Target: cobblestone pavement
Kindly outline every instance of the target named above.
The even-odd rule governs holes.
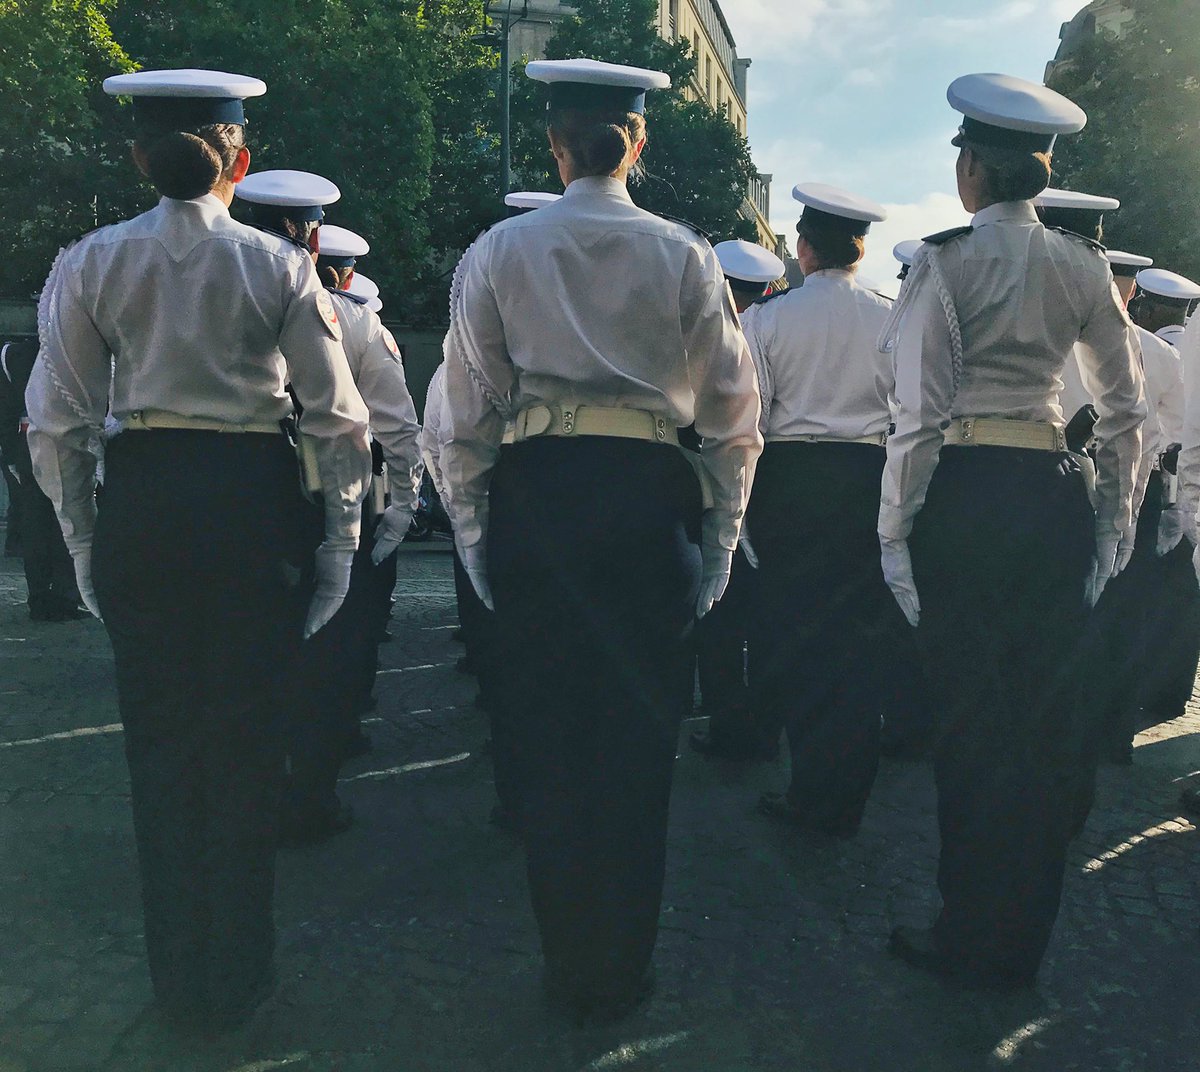
[[[99,623],[48,625],[28,622],[17,561],[0,568],[0,1072],[267,1072],[424,1072],[598,1072],[623,1068],[694,1072],[965,1072],[976,1069],[1126,1072],[1200,1070],[1200,875],[1196,829],[1176,811],[1180,783],[1200,768],[1200,707],[1139,737],[1134,768],[1103,770],[1098,805],[1072,856],[1063,912],[1037,993],[1018,997],[962,996],[888,958],[882,947],[894,923],[925,923],[933,911],[937,843],[930,767],[918,762],[887,762],[856,841],[831,844],[781,831],[753,813],[759,791],[785,785],[782,769],[708,762],[681,747],[674,798],[669,867],[658,955],[659,993],[650,1005],[616,1028],[574,1031],[547,1016],[540,1001],[539,960],[519,847],[486,822],[492,801],[485,720],[472,705],[472,683],[454,672],[453,587],[445,550],[418,550],[401,557],[394,642],[384,647],[372,754],[349,767],[342,790],[360,818],[353,831],[321,847],[281,855],[278,884],[280,991],[244,1031],[220,1043],[186,1045],[166,1036],[150,1008],[126,776],[106,638]]]

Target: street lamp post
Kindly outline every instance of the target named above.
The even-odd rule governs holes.
[[[500,192],[502,197],[509,192],[511,183],[510,106],[511,96],[511,82],[509,37],[512,27],[526,18],[528,14],[528,0],[523,0],[519,14],[514,14],[514,0],[504,0],[503,7],[499,1],[494,8],[491,0],[485,0],[484,16],[498,20],[498,26],[472,38],[476,43],[499,49],[501,115],[500,122]]]

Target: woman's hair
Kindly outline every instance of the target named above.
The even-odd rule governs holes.
[[[556,108],[551,110],[548,122],[548,130],[558,144],[569,153],[580,176],[610,175],[623,165],[636,146],[646,135],[645,117],[638,113],[615,110],[585,110],[570,108]]]
[[[251,208],[251,218],[256,226],[283,236],[302,246],[309,246],[312,234],[320,225],[319,221],[298,221],[288,214],[287,206],[256,204]]]
[[[347,281],[355,270],[353,266],[333,266],[318,255],[317,264],[317,272],[322,285],[337,290],[343,289]]]
[[[1031,153],[968,143],[966,147],[970,149],[983,168],[985,189],[989,198],[995,202],[1024,201],[1033,199],[1048,187],[1051,179],[1051,153]]]
[[[848,269],[856,265],[865,254],[865,244],[863,236],[851,234],[841,227],[803,218],[797,226],[797,234],[808,242],[821,269]]]
[[[1103,241],[1103,212],[1090,210],[1051,208],[1053,207],[1040,207],[1036,210],[1045,227],[1056,228],[1077,234],[1099,243]]]
[[[161,195],[173,199],[188,200],[207,194],[224,178],[230,177],[239,151],[245,146],[244,127],[236,124],[214,124],[201,127],[194,132],[180,131],[141,133],[135,143],[144,155],[148,176]]]

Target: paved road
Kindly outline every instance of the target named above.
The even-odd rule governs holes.
[[[354,763],[342,788],[361,819],[351,832],[322,847],[282,855],[278,887],[280,993],[244,1032],[216,1046],[186,1047],[164,1035],[150,1012],[126,778],[105,633],[98,623],[47,625],[27,622],[17,562],[0,566],[0,979],[0,1072],[267,1072],[485,1072],[599,1072],[632,1068],[679,1072],[955,1072],[1009,1068],[1047,1072],[1170,1072],[1200,1069],[1200,873],[1196,830],[1175,807],[1180,780],[1200,769],[1200,709],[1140,737],[1133,769],[1104,769],[1097,808],[1071,859],[1064,909],[1037,994],[1006,998],[959,995],[889,959],[881,949],[894,923],[925,923],[933,910],[937,842],[929,765],[907,761],[885,764],[858,839],[833,845],[780,830],[753,813],[759,791],[785,785],[782,769],[713,763],[680,749],[663,924],[658,950],[659,994],[650,1006],[618,1027],[574,1032],[546,1015],[539,999],[539,960],[518,845],[486,823],[492,801],[483,717],[472,705],[472,683],[453,672],[453,594],[448,555],[425,551],[402,556],[393,643],[384,648],[373,754]]]

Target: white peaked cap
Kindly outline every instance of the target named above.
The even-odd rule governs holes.
[[[623,87],[642,90],[665,89],[671,85],[670,76],[663,72],[582,58],[559,60],[537,60],[527,64],[526,73],[529,78],[550,84],[566,82],[584,85]]]
[[[917,252],[924,243],[919,239],[909,239],[901,242],[894,246],[893,251],[893,255],[896,260],[903,265],[907,266],[911,266]]]
[[[523,209],[536,209],[561,200],[562,195],[548,192],[517,191],[506,194],[504,200],[505,206]]]
[[[1170,300],[1186,302],[1200,298],[1200,285],[1180,275],[1161,268],[1145,268],[1137,274],[1136,281],[1139,288],[1147,293]]]
[[[165,70],[143,71],[107,77],[102,84],[106,94],[137,97],[206,98],[231,98],[242,99],[264,95],[267,88],[262,80],[244,75],[200,69]]]
[[[1100,212],[1116,210],[1120,208],[1120,201],[1114,198],[1059,189],[1046,189],[1032,200],[1036,206],[1046,208]]]
[[[380,289],[376,283],[368,277],[360,273],[355,272],[347,289],[348,293],[356,297],[367,299],[377,298],[380,293]]]
[[[886,221],[887,213],[883,206],[871,200],[823,183],[805,183],[796,185],[792,192],[793,198],[807,207],[829,215],[839,216],[845,219],[872,223]]]
[[[251,174],[235,187],[234,192],[239,199],[252,203],[290,207],[324,206],[336,202],[341,196],[339,188],[331,181],[313,173],[294,170],[270,170]]]
[[[1083,110],[1063,95],[1042,85],[1004,74],[987,73],[965,75],[952,82],[947,92],[947,98],[952,107],[970,120],[1004,130],[1036,134],[1054,135],[1079,132],[1086,125],[1087,117]]]
[[[1152,258],[1123,251],[1113,250],[1106,250],[1106,257],[1111,265],[1120,267],[1139,268],[1149,267],[1154,263]]]
[[[729,240],[717,244],[714,249],[723,272],[727,277],[751,283],[769,283],[784,276],[786,269],[784,262],[774,253],[759,245],[742,240]]]
[[[369,243],[357,233],[336,225],[321,226],[319,239],[320,247],[320,255],[336,257],[356,257],[365,256],[370,250]]]

